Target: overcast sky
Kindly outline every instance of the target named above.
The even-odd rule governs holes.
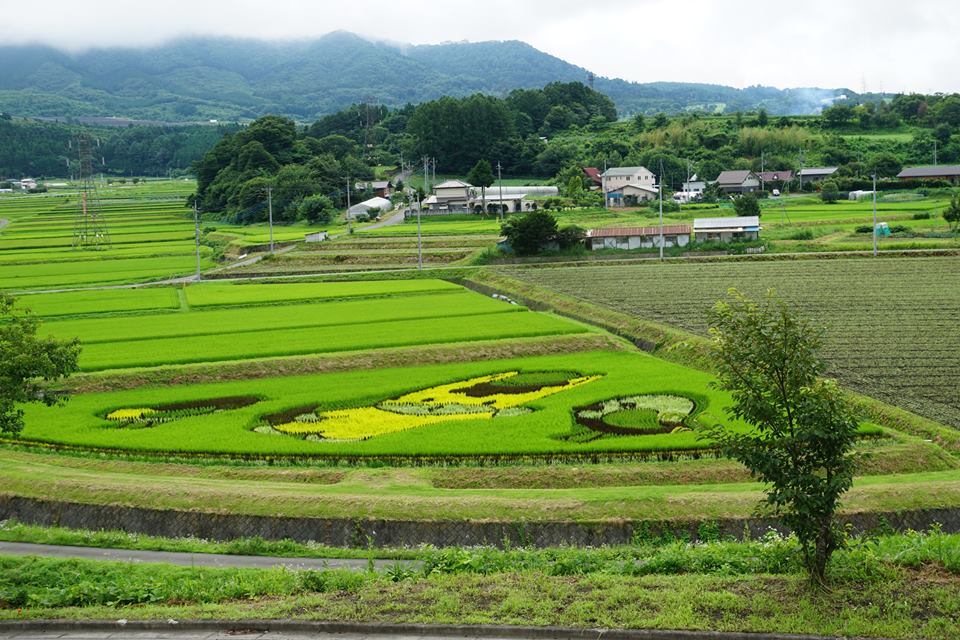
[[[601,75],[642,82],[663,80],[706,82],[733,85],[811,86],[894,91],[960,91],[960,2],[954,0],[805,0],[801,2],[769,2],[742,0],[487,0],[406,1],[366,0],[339,1],[315,0],[47,0],[37,6],[17,0],[1,0],[0,44],[40,42],[74,50],[97,45],[152,45],[177,36],[210,34],[278,39],[316,37],[340,29],[383,39],[416,43],[518,39]]]

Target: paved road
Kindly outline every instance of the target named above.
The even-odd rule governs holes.
[[[5,640],[171,640],[226,640],[236,638],[248,640],[431,640],[480,640],[470,636],[437,636],[433,637],[416,634],[378,634],[372,635],[353,633],[336,634],[312,632],[301,632],[261,631],[253,629],[236,629],[224,631],[212,631],[198,630],[179,631],[175,630],[129,631],[119,628],[114,630],[90,631],[35,631],[5,632],[0,629],[0,639]],[[492,640],[488,636],[483,640]]]
[[[225,631],[178,631],[174,630],[130,631],[119,629],[96,631],[40,631],[4,632],[0,629],[0,639],[5,640],[163,640],[226,640],[237,638],[248,640],[426,640],[434,640],[428,637],[417,635],[375,635],[353,634],[329,634],[313,632],[296,633],[284,632],[268,632],[251,629],[237,629]],[[467,640],[466,636],[438,636],[436,640]]]
[[[0,542],[0,554],[7,555],[89,559],[131,563],[161,563],[188,566],[248,568],[286,567],[292,569],[344,569],[360,571],[368,569],[368,561],[364,559],[333,559],[291,558],[260,556],[131,550],[8,542]],[[419,566],[419,561],[374,560],[374,569],[381,570],[398,563],[410,566]]]

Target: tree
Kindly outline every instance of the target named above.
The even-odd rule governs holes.
[[[550,214],[544,211],[535,211],[520,217],[515,217],[505,222],[501,227],[501,232],[507,239],[517,255],[534,255],[540,252],[546,245],[555,240],[558,229],[556,219]]]
[[[747,422],[754,430],[747,433],[732,431],[718,424],[705,430],[725,454],[743,463],[766,486],[766,501],[798,537],[811,581],[822,585],[829,556],[842,543],[842,534],[833,519],[841,496],[852,486],[854,466],[851,454],[859,427],[839,387],[832,381],[821,379],[825,366],[818,354],[822,341],[818,332],[770,291],[762,303],[755,302],[733,289],[730,302],[719,301],[711,312],[712,352],[717,369],[718,387],[731,393],[734,403],[727,411],[732,418]]]
[[[821,199],[826,203],[831,203],[837,201],[840,197],[839,188],[837,182],[830,180],[825,180],[821,186]]]
[[[948,206],[943,213],[943,217],[950,225],[952,230],[956,231],[960,231],[960,191],[954,193]]]
[[[748,193],[735,198],[733,202],[735,211],[738,216],[760,216],[761,212],[759,202],[756,196],[752,193]]]
[[[486,213],[486,205],[485,192],[486,188],[492,185],[495,179],[493,174],[491,165],[489,161],[485,159],[481,159],[475,164],[466,177],[466,181],[474,186],[479,186],[481,189],[481,197],[482,211]]]
[[[0,433],[15,435],[23,429],[23,411],[18,408],[19,404],[38,402],[51,406],[63,401],[63,396],[50,392],[46,384],[64,378],[78,369],[77,361],[80,349],[78,340],[60,341],[50,337],[41,337],[37,335],[40,323],[31,313],[15,309],[15,298],[0,292]]]
[[[902,162],[894,155],[890,153],[879,153],[870,157],[867,162],[867,166],[870,173],[875,173],[878,178],[889,177],[893,177],[902,170]]]
[[[323,195],[314,195],[303,198],[298,205],[297,214],[297,219],[306,221],[311,224],[324,224],[330,222],[333,216],[335,210],[332,201],[327,197]]]
[[[766,110],[761,108],[758,112],[757,117],[757,125],[760,127],[764,127],[768,126],[769,122],[769,116]]]
[[[839,128],[844,126],[853,118],[854,114],[853,108],[849,104],[840,103],[827,108],[822,111],[822,117],[827,127],[832,128]]]

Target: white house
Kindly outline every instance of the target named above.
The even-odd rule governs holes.
[[[435,186],[433,194],[422,201],[421,205],[424,209],[434,213],[459,212],[471,212],[485,204],[489,208],[493,205],[502,205],[507,212],[532,211],[535,203],[529,198],[537,196],[555,196],[559,194],[558,188],[554,186],[537,185],[523,186],[506,186],[500,187],[496,184],[486,188],[485,197],[482,189],[460,180],[449,180]]]
[[[354,205],[349,208],[346,215],[347,219],[354,219],[357,215],[364,214],[369,214],[372,210],[376,209],[378,213],[383,212],[387,212],[391,210],[393,206],[390,200],[379,197],[375,197]]]
[[[621,249],[625,250],[660,247],[660,226],[649,226],[647,227],[613,228],[590,229],[586,235],[586,244],[591,250],[604,249]],[[687,225],[664,225],[663,230],[664,247],[682,247],[690,244],[691,234],[691,227]]]
[[[758,216],[744,216],[740,217],[695,218],[693,228],[694,237],[696,242],[726,242],[750,240],[758,240],[761,228]]]
[[[628,184],[641,185],[656,188],[656,178],[654,174],[646,168],[642,166],[636,166],[634,167],[617,167],[607,169],[601,176],[601,181],[602,189],[605,193],[624,186]]]
[[[641,166],[633,167],[616,167],[607,169],[601,176],[601,187],[607,201],[608,206],[625,206],[636,203],[635,197],[641,200],[649,199],[648,194],[657,192],[656,176],[646,168]],[[624,191],[627,186],[635,188]],[[627,194],[634,197],[628,199]]]
[[[705,180],[702,180],[695,174],[686,181],[682,183],[682,192],[690,194],[702,195],[706,188],[707,184]]]
[[[658,197],[659,192],[657,188],[643,185],[628,184],[618,188],[613,189],[605,193],[606,198],[609,206],[617,207],[634,206],[641,202],[652,200]]]

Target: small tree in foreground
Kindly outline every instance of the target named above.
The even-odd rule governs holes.
[[[823,585],[826,564],[842,538],[833,519],[841,496],[852,486],[853,462],[850,453],[855,441],[858,424],[836,383],[820,378],[825,366],[818,355],[822,337],[810,324],[800,318],[771,291],[762,303],[755,302],[733,289],[729,301],[719,301],[710,313],[714,357],[718,373],[717,387],[730,392],[734,400],[728,414],[749,423],[755,430],[744,434],[717,425],[706,429],[708,437],[718,443],[725,454],[743,463],[755,477],[767,485],[766,500],[798,538],[811,580]]]
[[[49,393],[44,383],[64,378],[76,370],[80,348],[77,339],[66,342],[47,337],[38,337],[39,321],[30,313],[16,311],[14,298],[0,292],[0,434],[17,435],[23,429],[23,411],[17,407],[20,403],[39,402],[51,407],[60,400],[61,396]]]

